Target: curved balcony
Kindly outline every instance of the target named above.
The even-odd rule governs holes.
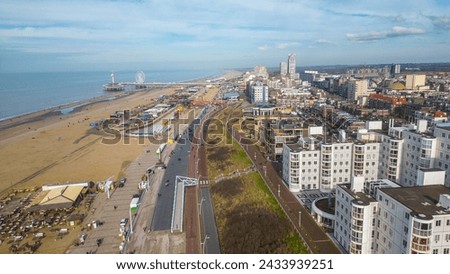
[[[412,236],[411,247],[411,252],[415,254],[425,254],[430,252],[431,246],[432,224],[432,220],[433,222],[432,216],[428,216],[424,214],[410,214],[414,217],[413,222]]]

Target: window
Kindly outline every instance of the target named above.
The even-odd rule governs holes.
[[[409,220],[409,216],[410,217],[409,213],[406,212],[405,215],[405,219]]]
[[[435,240],[434,238],[435,242],[439,242],[440,238],[440,235],[435,235]]]
[[[450,226],[450,219],[448,219],[446,223],[447,226]]]
[[[438,254],[438,249],[433,249],[433,254]]]
[[[407,244],[407,241],[405,240],[403,240],[403,248],[406,248]]]
[[[443,254],[449,254],[449,248],[444,248],[443,250]],[[450,136],[450,135],[449,134],[449,136]]]
[[[438,226],[436,227],[441,226],[441,220],[436,220],[435,226]]]
[[[445,240],[447,243],[450,239],[450,234],[446,234],[445,236]]]

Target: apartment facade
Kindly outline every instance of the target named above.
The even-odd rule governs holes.
[[[436,138],[436,151],[435,156],[436,158],[434,162],[434,167],[444,170],[446,172],[445,177],[445,186],[450,187],[450,123],[442,123],[444,124],[439,124],[435,127],[434,131],[434,135]]]
[[[253,83],[250,89],[250,100],[252,104],[261,105],[268,104],[269,97],[268,86],[259,81]]]
[[[283,179],[288,185],[290,190],[294,192],[307,189],[319,189],[323,192],[330,192],[335,188],[336,184],[349,182],[352,174],[353,143],[347,143],[321,144],[317,146],[313,138],[304,138],[302,144],[285,144],[283,147]]]
[[[425,185],[410,187],[401,187],[386,179],[374,181],[364,182],[363,177],[353,179],[351,184],[338,185],[336,192],[336,204],[334,236],[338,243],[350,254],[449,254],[450,246],[450,190],[442,185]]]
[[[436,155],[436,148],[437,140],[434,136],[416,131],[403,131],[403,147],[402,156],[401,175],[398,181],[398,183],[404,186],[412,186],[416,185],[418,172],[419,168],[430,168],[434,167],[434,162]]]
[[[389,130],[388,135],[381,135],[381,146],[379,158],[379,178],[386,179],[396,182],[399,180],[401,172],[402,157],[403,147],[403,132],[408,129],[404,127],[391,127]]]
[[[284,152],[289,151],[289,153],[283,153],[283,178],[289,187],[290,191],[296,192],[307,189],[318,189],[320,182],[319,166],[320,156],[320,150],[313,150],[305,149],[298,144],[286,144],[284,147]]]

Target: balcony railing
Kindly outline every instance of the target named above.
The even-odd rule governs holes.
[[[416,228],[413,228],[413,236],[415,235],[419,236],[430,237],[432,233],[432,231],[430,230],[420,230]]]

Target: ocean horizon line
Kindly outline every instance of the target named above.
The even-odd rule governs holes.
[[[73,104],[85,102],[91,100],[106,98],[112,94],[116,93],[116,95],[126,92],[135,92],[128,90],[121,92],[111,92],[103,91],[102,86],[110,81],[110,72],[100,71],[95,72],[89,71],[83,72],[40,72],[18,73],[0,73],[0,113],[0,122],[6,120],[28,115],[42,111],[51,110],[57,110]],[[216,71],[206,70],[190,70],[186,71],[182,70],[166,71],[162,70],[158,71],[155,70],[151,75],[152,79],[145,82],[163,82],[180,83],[190,81],[197,81],[203,79],[213,79],[225,74],[225,70]],[[121,82],[134,81],[136,71],[124,70],[115,72],[117,82]],[[6,75],[9,77],[1,77],[1,75]]]

